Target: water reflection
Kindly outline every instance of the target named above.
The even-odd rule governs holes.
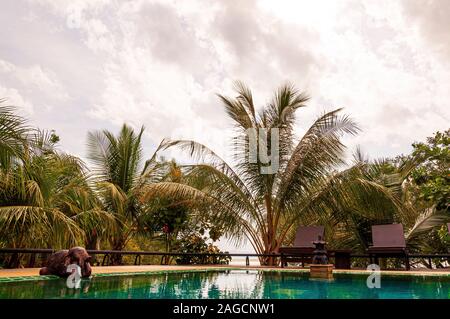
[[[441,277],[399,276],[383,276],[381,280],[381,289],[369,289],[366,285],[366,275],[335,275],[334,280],[310,279],[308,274],[281,272],[237,271],[167,273],[147,275],[94,277],[90,280],[82,280],[80,289],[71,289],[66,287],[65,280],[31,281],[0,283],[0,298],[95,298],[104,299],[108,298],[133,299],[163,298],[174,299],[188,298],[197,299],[215,299],[238,298],[261,299],[265,298],[326,299],[360,298],[371,299],[410,298],[424,298],[428,299],[441,298],[446,299],[450,298],[450,278]]]

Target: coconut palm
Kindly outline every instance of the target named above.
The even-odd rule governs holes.
[[[405,234],[407,243],[411,250],[420,251],[429,251],[426,246],[428,241],[423,236],[429,235],[431,231],[444,225],[450,221],[450,215],[447,207],[438,203],[431,203],[424,201],[413,194],[415,190],[411,176],[427,159],[420,156],[414,156],[394,160],[386,159],[378,160],[368,164],[371,169],[371,178],[378,180],[378,183],[383,185],[391,190],[402,204],[404,209],[402,210],[403,214],[390,216],[391,221],[403,224],[406,230]]]
[[[156,160],[156,155],[143,164],[142,151],[142,135],[144,131],[143,126],[137,133],[127,125],[123,125],[121,130],[117,137],[107,130],[88,133],[88,157],[93,166],[92,172],[93,188],[98,195],[105,210],[114,216],[116,220],[115,230],[109,237],[110,246],[114,250],[123,250],[131,238],[139,232],[142,218],[148,213],[148,206],[140,201],[140,194],[143,186],[153,182],[160,178],[159,171],[160,165]],[[113,263],[117,264],[121,263],[121,255],[115,255]]]
[[[93,230],[106,234],[111,228],[113,217],[102,212],[94,194],[87,185],[84,165],[78,158],[55,151],[55,135],[51,132],[39,131],[25,126],[25,119],[15,114],[15,109],[11,107],[0,107],[0,134],[2,142],[0,144],[1,161],[0,168],[0,245],[15,248],[37,248],[42,247],[65,248],[75,244],[81,244],[88,239],[88,234]],[[12,267],[19,265],[21,255],[15,254],[7,261],[6,265]]]
[[[148,186],[146,199],[161,193],[178,198],[187,198],[200,205],[208,205],[209,211],[214,213],[216,221],[222,224],[225,235],[239,243],[246,237],[256,251],[261,254],[277,253],[280,246],[290,240],[290,236],[298,223],[312,223],[328,218],[333,213],[331,207],[348,205],[355,202],[353,198],[356,194],[367,199],[368,204],[361,200],[365,207],[377,209],[376,200],[382,198],[397,208],[389,192],[378,185],[361,179],[354,179],[349,183],[347,173],[336,173],[337,168],[344,163],[344,154],[345,148],[340,138],[345,134],[354,135],[359,130],[356,124],[346,115],[341,115],[341,109],[337,109],[320,116],[300,139],[295,138],[293,131],[296,111],[305,106],[309,98],[295,89],[293,85],[285,85],[278,89],[273,99],[259,113],[255,108],[251,91],[243,84],[237,81],[236,86],[237,98],[231,98],[219,95],[227,113],[235,125],[236,131],[233,141],[237,147],[232,164],[227,162],[206,146],[197,142],[188,140],[169,141],[164,144],[164,148],[177,147],[186,150],[200,163],[186,166],[184,184],[164,182]],[[255,149],[250,143],[249,128],[257,132],[262,128],[268,132],[256,138],[258,149],[271,153],[272,134],[279,133],[279,168],[271,172],[259,157],[249,162],[248,150]],[[260,258],[261,263],[274,263],[273,258]]]
[[[65,160],[60,158],[51,160],[46,156],[36,156],[39,144],[44,142],[44,134],[34,132],[25,125],[26,120],[20,116],[16,115],[14,107],[0,106],[0,113],[0,243],[14,248],[27,247],[41,247],[45,244],[52,243],[57,245],[68,239],[73,240],[80,229],[51,202],[55,191],[54,183],[57,179],[56,166],[61,167],[60,163]],[[17,265],[18,259],[16,255],[12,264]],[[49,179],[51,168],[54,179]]]
[[[394,160],[386,159],[381,159],[370,161],[361,155],[359,148],[355,155],[355,165],[340,174],[346,175],[347,183],[341,183],[341,187],[354,185],[352,181],[359,179],[385,190],[391,197],[377,198],[377,207],[362,209],[364,202],[370,203],[369,199],[359,197],[356,192],[352,197],[352,201],[340,206],[327,203],[333,210],[332,218],[328,221],[336,231],[330,233],[332,245],[337,248],[342,247],[352,247],[353,251],[365,252],[371,242],[371,225],[377,224],[400,223],[404,226],[406,241],[411,251],[431,251],[426,247],[427,241],[423,236],[429,234],[432,230],[440,227],[450,220],[448,211],[436,209],[436,206],[425,206],[419,201],[413,200],[409,194],[411,187],[408,182],[411,173],[421,162],[415,158],[403,160],[400,163]],[[372,193],[372,197],[377,195]]]
[[[90,197],[86,195],[87,190],[80,173],[80,164],[77,159],[67,155],[47,152],[38,155],[35,149],[20,162],[9,168],[0,170],[0,241],[12,248],[44,247],[61,248],[76,244],[82,244],[85,234],[81,226],[87,227],[97,213],[94,209],[84,210],[83,198],[88,201]],[[21,256],[15,255],[9,262],[8,266],[18,266]]]

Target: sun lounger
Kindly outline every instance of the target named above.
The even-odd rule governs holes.
[[[311,262],[314,249],[313,241],[317,240],[319,236],[323,238],[324,236],[324,226],[300,226],[297,231],[293,247],[280,247],[279,251],[281,254],[296,255],[291,257],[287,256],[281,258],[281,262],[284,267],[289,262],[301,262],[304,268],[305,263],[309,263]]]
[[[371,260],[378,264],[378,257],[397,257],[404,258],[407,270],[411,269],[410,268],[408,253],[405,240],[403,228],[402,224],[390,224],[386,225],[376,225],[372,226],[372,237],[373,245],[369,247],[368,252]]]

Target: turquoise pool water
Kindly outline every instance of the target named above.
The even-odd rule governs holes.
[[[308,273],[281,272],[230,270],[228,271],[189,272],[109,276],[96,276],[88,280],[82,280],[80,289],[68,289],[64,279],[38,280],[7,282],[0,282],[0,298],[6,299],[15,298],[75,298],[126,299],[188,299],[210,298],[215,299],[238,298],[276,299],[294,298],[299,299],[377,299],[450,299],[450,276],[395,276],[381,275],[381,288],[369,289],[366,284],[367,275],[359,275],[335,274],[334,280],[324,280],[310,279]]]

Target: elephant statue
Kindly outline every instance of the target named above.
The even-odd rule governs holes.
[[[81,247],[74,247],[68,250],[61,250],[51,255],[48,259],[46,263],[46,267],[41,268],[39,274],[42,275],[56,275],[62,277],[67,277],[71,274],[67,272],[67,266],[71,264],[77,264],[81,269],[81,276],[85,278],[90,276],[92,271],[90,263],[91,261],[91,256],[87,252],[85,248]]]

